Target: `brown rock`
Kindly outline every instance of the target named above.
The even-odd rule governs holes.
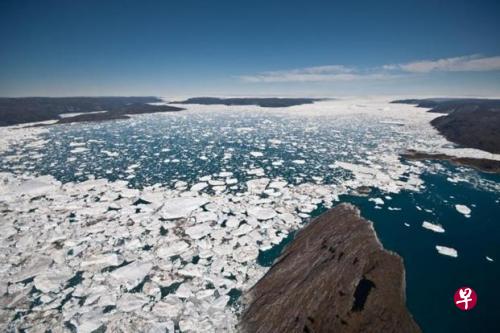
[[[358,209],[350,204],[340,204],[309,223],[296,237],[277,260],[268,272],[245,296],[244,301],[246,308],[241,318],[240,327],[243,332],[275,333],[284,332],[290,333],[295,332],[307,333],[322,332],[421,332],[405,305],[405,279],[403,261],[397,254],[384,250],[377,237],[370,222],[360,217]]]
[[[401,158],[402,157],[409,160],[443,160],[448,161],[455,165],[471,167],[487,173],[500,173],[500,161],[496,160],[484,159],[451,156],[444,154],[437,154],[421,152],[409,149],[406,153],[401,154]]]

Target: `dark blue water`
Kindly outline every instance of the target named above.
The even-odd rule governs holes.
[[[422,175],[428,189],[419,193],[404,191],[387,199],[385,194],[375,189],[368,197],[342,195],[339,201],[352,203],[360,208],[362,216],[372,221],[379,238],[386,249],[394,251],[403,257],[406,271],[407,297],[407,306],[424,332],[430,333],[453,332],[494,332],[498,330],[499,322],[497,304],[499,294],[496,288],[500,273],[497,261],[500,256],[500,198],[498,193],[479,190],[469,183],[451,183],[441,174],[426,174]],[[472,311],[463,312],[454,306],[453,295],[457,289],[465,286],[471,287],[478,293],[478,303]],[[280,243],[267,251],[260,252],[258,262],[268,268],[293,239],[294,232]],[[455,248],[458,252],[458,257],[454,258],[438,254],[434,245],[441,245]],[[446,230],[444,234],[436,233],[421,227],[423,221],[441,224]],[[457,202],[472,208],[471,218],[467,218],[454,209]],[[370,196],[384,198],[385,203],[381,209],[375,208],[375,204],[369,201]],[[491,181],[500,181],[500,175],[480,174]],[[316,217],[326,210],[323,206],[311,216]],[[493,263],[486,260],[486,255],[497,260]],[[388,207],[402,209],[389,211]],[[445,164],[449,169],[455,169],[451,165]]]
[[[374,203],[363,197],[343,196],[340,201],[350,201],[360,208],[363,216],[373,221],[375,229],[385,248],[396,252],[403,257],[406,269],[407,295],[407,305],[424,332],[493,332],[498,331],[500,320],[498,316],[498,283],[500,276],[498,261],[500,257],[500,206],[498,193],[478,190],[468,183],[452,184],[440,175],[425,174],[423,178],[427,185],[427,190],[420,193],[404,192],[392,196],[392,200],[387,200],[382,209],[375,209]],[[478,293],[478,303],[473,310],[464,312],[455,307],[453,297],[456,290],[464,286],[471,286]],[[458,259],[438,254],[434,245],[442,245],[455,248],[458,252]],[[446,230],[444,234],[439,234],[420,227],[424,220],[442,225]],[[467,218],[457,212],[453,205],[459,201],[472,209],[471,217]],[[483,175],[493,180],[500,181],[500,176]],[[387,206],[402,208],[402,211],[389,211]],[[432,213],[417,209],[416,205],[426,209],[432,209]],[[486,261],[485,256],[495,258],[495,262]],[[405,227],[404,222],[409,223],[410,227]]]

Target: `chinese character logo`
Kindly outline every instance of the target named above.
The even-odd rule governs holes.
[[[461,310],[464,311],[468,311],[472,309],[476,306],[477,300],[477,295],[475,291],[471,288],[469,287],[462,287],[457,290],[454,295],[454,302],[457,307]]]

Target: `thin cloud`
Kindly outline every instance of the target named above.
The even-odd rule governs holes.
[[[465,56],[439,59],[435,60],[423,60],[400,64],[388,64],[376,67],[362,69],[340,65],[333,65],[310,67],[288,70],[263,72],[252,75],[246,75],[238,77],[245,82],[263,82],[267,83],[280,82],[326,82],[345,81],[368,80],[384,80],[395,79],[414,74],[422,74],[434,72],[454,72],[487,71],[500,71],[500,56],[486,57],[478,55]]]
[[[400,70],[405,72],[414,73],[447,72],[457,72],[480,71],[496,71],[500,70],[500,56],[487,57],[483,57],[479,55],[471,55],[469,56],[465,56],[449,58],[445,58],[436,60],[429,60],[417,61],[404,64],[392,65],[388,65],[384,66],[384,69],[391,70]]]
[[[246,82],[317,82],[340,81],[369,80],[379,80],[392,78],[396,75],[385,73],[361,73],[358,69],[341,65],[331,65],[327,66],[323,66],[311,67],[281,71],[272,71],[260,73],[253,75],[248,75],[239,77]]]

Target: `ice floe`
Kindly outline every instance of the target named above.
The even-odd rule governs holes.
[[[462,214],[466,217],[470,217],[471,211],[472,210],[465,205],[460,204],[456,204],[455,207],[458,212]]]
[[[439,254],[452,257],[458,257],[458,253],[456,249],[449,247],[437,245],[435,247]]]
[[[164,203],[161,212],[163,218],[167,219],[175,219],[184,218],[188,216],[191,212],[207,203],[208,201],[207,199],[199,197],[182,197],[178,198],[173,198]]]
[[[182,326],[193,331],[234,331],[238,313],[237,303],[229,302],[231,290],[247,291],[268,269],[256,263],[260,251],[280,243],[291,231],[297,230],[309,216],[296,213],[301,210],[311,211],[320,204],[330,206],[339,193],[335,186],[308,184],[290,187],[278,179],[255,179],[243,192],[219,194],[199,192],[179,183],[171,188],[152,186],[141,190],[129,189],[124,181],[109,182],[103,179],[90,179],[84,182],[61,184],[48,175],[39,179],[0,173],[0,205],[4,210],[2,229],[6,232],[0,240],[1,280],[8,296],[2,303],[9,318],[15,318],[1,327],[28,329],[36,323],[38,330],[64,331],[68,326],[79,332],[91,332],[97,329],[116,331],[144,331]],[[282,195],[262,197],[271,182]]]
[[[256,218],[259,220],[268,220],[273,218],[277,215],[274,209],[270,208],[254,206],[255,207],[251,207],[247,208],[247,214]]]
[[[384,205],[384,203],[383,199],[379,198],[369,198],[368,200],[375,203],[375,205]]]
[[[442,226],[438,224],[435,224],[425,221],[422,223],[422,227],[429,230],[433,231],[437,233],[444,233],[445,231],[445,230]]]

